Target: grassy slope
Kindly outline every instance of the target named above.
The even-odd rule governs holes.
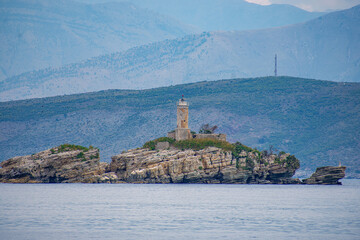
[[[226,80],[211,82],[205,82],[139,91],[114,90],[59,97],[0,103],[0,154],[3,160],[18,155],[29,154],[67,142],[75,144],[99,146],[102,160],[109,161],[109,157],[129,148],[139,147],[150,139],[166,135],[166,131],[174,129],[176,108],[175,103],[183,93],[190,103],[190,128],[197,131],[202,123],[218,124],[220,132],[228,133],[228,140],[232,142],[239,141],[249,146],[264,149],[271,145],[296,155],[302,163],[302,169],[313,169],[317,166],[336,165],[340,161],[349,167],[348,175],[360,177],[360,122],[360,83],[339,83],[287,77],[265,77],[263,78]]]

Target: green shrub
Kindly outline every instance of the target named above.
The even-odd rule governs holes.
[[[170,145],[179,149],[184,150],[186,149],[199,150],[209,147],[217,147],[222,149],[226,151],[231,151],[235,148],[234,147],[233,145],[225,141],[223,141],[212,139],[190,139],[186,140],[176,141],[174,139],[166,137],[163,137],[147,142],[143,145],[143,148],[147,148],[151,150],[155,150],[156,143],[161,142],[169,142]]]
[[[202,124],[202,125],[199,131],[200,134],[213,134],[216,130],[219,127],[215,125],[213,126],[211,126],[211,125],[207,123],[208,124]]]
[[[294,155],[290,155],[284,160],[286,164],[286,165],[288,168],[292,168],[296,169],[300,168],[300,162]]]
[[[244,145],[239,142],[235,142],[237,143],[233,144],[233,148],[232,152],[234,157],[237,158],[239,158],[241,153],[243,150],[247,152],[252,152],[253,150],[253,149]]]
[[[245,166],[241,167],[244,171],[245,170],[251,171],[252,169],[248,167],[243,167]]]
[[[234,150],[234,146],[226,141],[222,141],[213,139],[187,139],[189,140],[184,140],[173,142],[173,146],[179,149],[186,149],[199,150],[204,149],[208,147],[215,147],[220,148],[226,151],[232,151]]]
[[[255,149],[253,151],[254,153],[258,153],[259,158],[261,156],[261,152],[259,150]]]
[[[252,152],[253,150],[253,149],[239,142],[237,142],[234,144],[236,149],[239,150],[245,150],[247,152]]]
[[[300,161],[293,155],[289,155],[286,159],[282,160],[279,159],[281,158],[276,158],[275,161],[275,163],[282,165],[286,164],[285,165],[286,168],[298,169],[300,166]]]
[[[157,144],[157,142],[169,142],[171,144],[175,142],[175,139],[167,137],[161,137],[155,140]]]
[[[255,147],[252,151],[252,152],[257,153],[258,153],[258,156],[262,155],[261,154],[261,152],[256,148]]]
[[[160,138],[146,142],[143,146],[143,148],[147,148],[151,150],[155,150],[156,144],[156,143],[161,142],[169,142],[170,145],[176,141],[172,138],[166,137],[160,137]]]
[[[99,153],[94,154],[96,155],[91,155],[90,158],[91,159],[99,158]]]
[[[246,166],[251,169],[253,169],[255,165],[254,161],[250,158],[248,157],[246,157]]]
[[[87,152],[89,149],[86,147],[81,146],[79,145],[67,144],[63,144],[58,147],[58,151],[59,153],[62,152],[77,150],[81,150],[85,152]]]
[[[84,153],[82,152],[81,152],[75,157],[78,158],[83,158],[84,157]]]
[[[198,169],[201,170],[204,168],[201,166],[199,166]]]
[[[147,148],[151,150],[155,150],[156,143],[153,141],[150,141],[146,142],[143,146],[143,148]]]

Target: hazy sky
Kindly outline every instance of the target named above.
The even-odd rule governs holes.
[[[264,5],[275,4],[290,4],[304,9],[308,11],[322,11],[333,10],[346,9],[356,5],[360,4],[360,0],[246,0],[246,1],[260,4]]]

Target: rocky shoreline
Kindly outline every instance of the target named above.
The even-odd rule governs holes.
[[[241,150],[238,154],[215,147],[209,147],[199,150],[169,148],[160,150],[153,150],[146,148],[133,149],[112,157],[111,164],[100,162],[98,149],[66,144],[31,155],[12,158],[0,163],[0,182],[7,183],[186,183],[261,184],[341,184],[338,180],[345,176],[345,167],[320,167],[310,178],[302,180],[292,178],[300,165],[299,160],[287,153],[271,154],[264,155],[255,150],[249,149]]]

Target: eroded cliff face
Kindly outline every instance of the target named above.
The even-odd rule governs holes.
[[[215,147],[209,147],[205,149],[196,151],[192,150],[185,150],[183,151],[175,149],[169,150],[157,150],[139,149],[131,150],[113,157],[111,162],[109,171],[113,173],[117,176],[117,181],[132,183],[260,183],[264,184],[269,183],[287,184],[292,183],[301,183],[298,179],[291,178],[299,167],[299,163],[297,159],[289,157],[289,154],[282,154],[281,156],[273,155],[262,157],[257,152],[249,152],[243,151],[236,159],[231,152],[227,152]]]
[[[100,163],[99,158],[99,150],[94,148],[85,150],[81,149],[77,150],[62,149],[59,147],[49,149],[36,154],[25,156],[15,157],[0,163],[0,182],[17,183],[64,183],[87,182],[94,182],[94,177],[103,174],[107,164]]]

